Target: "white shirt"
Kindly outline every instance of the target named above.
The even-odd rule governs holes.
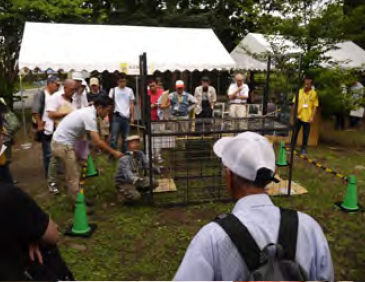
[[[87,93],[86,88],[82,93],[82,94],[75,93],[72,98],[73,99],[72,104],[75,109],[79,109],[84,108],[89,106],[88,100],[87,97]]]
[[[77,141],[84,136],[87,131],[98,132],[97,117],[96,110],[94,106],[90,106],[75,111],[66,116],[61,122],[58,126],[53,136],[53,140],[60,143],[74,146]]]
[[[239,254],[237,249],[223,229],[217,223],[211,222],[201,229],[192,241],[187,251],[174,280],[195,281],[247,281],[249,277],[249,273],[246,264]],[[296,261],[299,263],[309,276],[309,281],[334,281],[334,269],[328,244],[321,228],[315,220],[304,213],[298,212],[299,221],[298,228],[298,234],[296,254]],[[268,244],[277,242],[280,223],[280,209],[274,205],[267,194],[259,194],[244,197],[237,202],[232,212],[247,228],[261,250]]]
[[[238,94],[237,96],[240,97],[244,97],[248,98],[249,96],[249,89],[248,85],[244,84],[242,84],[242,89]],[[239,88],[236,83],[232,84],[231,84],[228,90],[228,94],[229,96],[236,92],[238,89]],[[243,104],[247,103],[247,98],[246,100],[238,99],[237,98],[229,101],[231,102],[229,103],[234,104]]]
[[[72,108],[73,108],[70,102],[65,99],[63,95],[65,95],[64,94],[63,90],[62,92],[58,92],[50,96],[47,103],[47,99],[46,101],[45,112],[44,116],[46,116],[46,121],[44,133],[47,135],[49,135],[53,134],[54,130],[55,123],[53,119],[49,118],[48,113],[49,112],[57,112],[63,106],[67,104]]]
[[[47,106],[49,105],[50,99],[51,97],[56,94],[55,92],[52,96],[45,88],[44,92],[45,94],[45,103],[44,110],[42,118],[42,120],[45,124],[44,129],[44,134],[49,135],[51,135],[53,132],[53,120],[48,117],[47,110]]]
[[[109,97],[113,99],[115,103],[114,113],[118,113],[124,117],[129,118],[131,114],[131,104],[135,99],[135,97],[132,89],[128,87],[121,88],[117,87],[110,89]]]

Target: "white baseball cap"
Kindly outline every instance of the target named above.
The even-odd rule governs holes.
[[[73,71],[75,72],[72,72],[71,78],[74,80],[78,80],[82,81],[84,79],[83,76],[82,72],[77,71]]]
[[[139,135],[131,135],[133,136],[128,136],[126,140],[128,142],[138,140],[136,141],[141,141],[141,139]]]
[[[253,132],[245,132],[233,137],[223,137],[215,143],[213,149],[215,154],[222,159],[222,163],[235,174],[249,181],[255,182],[256,181],[278,181],[274,178],[275,170],[275,153],[272,144],[265,137]]]
[[[180,80],[177,80],[176,83],[176,88],[180,88],[184,87],[184,81]]]

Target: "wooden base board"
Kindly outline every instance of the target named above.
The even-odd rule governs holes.
[[[273,183],[269,184],[266,188],[268,194],[273,196],[282,195],[287,195],[288,193],[288,189],[289,185],[288,180],[285,180],[281,179],[278,175],[274,176],[280,180],[280,182],[278,183]],[[308,190],[299,184],[292,181],[291,194],[292,195],[298,195],[308,193]]]
[[[177,190],[175,182],[172,178],[161,178],[163,179],[159,179],[159,185],[154,191],[154,193],[171,192],[176,192]]]

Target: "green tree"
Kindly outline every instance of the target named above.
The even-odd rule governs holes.
[[[260,20],[259,26],[262,33],[275,35],[280,34],[294,43],[302,49],[304,54],[304,58],[303,65],[304,69],[308,69],[317,67],[323,62],[327,60],[325,53],[330,50],[335,49],[335,44],[342,41],[344,37],[343,4],[342,1],[329,1],[325,2],[316,0],[284,0],[280,1],[273,1],[273,6],[269,9],[269,13],[265,12]],[[264,3],[259,3],[255,8],[260,10],[265,11],[263,5],[265,5],[265,0]]]
[[[365,22],[364,18],[365,10],[365,2],[362,0],[345,0],[344,7],[343,5],[345,17],[345,34],[346,38],[355,42],[363,48],[365,48]]]
[[[84,20],[83,16],[90,11],[86,7],[82,7],[84,1],[80,0],[8,0],[0,2],[0,93],[12,107],[12,96],[14,92],[18,73],[16,62],[19,56],[21,38],[25,21],[50,22],[55,22],[59,21],[66,22],[78,22]]]
[[[102,1],[94,0],[84,1],[84,5],[92,10],[90,17],[91,22],[98,23],[124,25],[151,26],[179,27],[198,28],[212,28],[220,39],[228,51],[232,50],[238,42],[238,39],[254,28],[254,19],[256,18],[252,13],[252,7],[256,1],[250,0],[202,0],[200,1],[194,0],[106,0]]]

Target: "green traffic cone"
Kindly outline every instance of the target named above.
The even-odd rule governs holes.
[[[356,178],[353,174],[349,178],[347,189],[344,199],[343,203],[339,202],[335,203],[335,206],[343,211],[348,212],[355,212],[359,210],[360,208],[358,204],[357,197],[357,191]]]
[[[99,175],[99,174],[94,165],[91,155],[88,156],[87,167],[86,174],[86,178],[97,176]]]
[[[286,159],[286,155],[285,144],[282,140],[281,143],[279,151],[278,158],[276,164],[278,166],[287,166],[288,164],[287,160]]]
[[[73,226],[68,229],[65,234],[65,235],[77,237],[90,237],[94,232],[96,228],[96,225],[89,225],[87,217],[87,210],[86,205],[84,200],[84,196],[82,192],[79,192],[77,196],[76,203],[75,213]]]

